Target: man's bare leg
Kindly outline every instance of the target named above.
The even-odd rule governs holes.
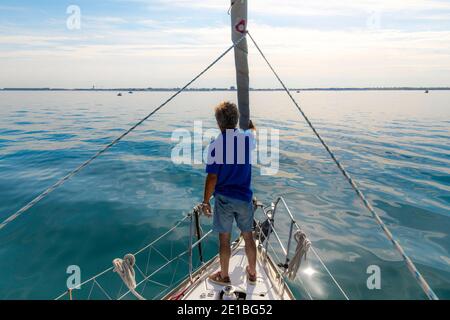
[[[245,241],[245,248],[248,261],[249,265],[249,271],[252,276],[257,274],[256,273],[256,261],[257,257],[256,246],[253,236],[253,232],[243,232],[242,235]]]
[[[222,278],[225,278],[229,277],[229,265],[231,254],[231,244],[230,242],[231,238],[231,234],[227,233],[220,233],[219,235],[220,249],[220,258],[221,272]]]

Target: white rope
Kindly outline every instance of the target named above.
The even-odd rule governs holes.
[[[137,299],[142,300],[146,300],[140,294],[136,292],[136,284],[134,267],[136,260],[135,256],[131,254],[127,254],[123,259],[113,259],[114,270],[113,271],[119,275],[124,283],[130,291]]]
[[[133,254],[135,256],[141,253],[147,249],[150,248],[162,239],[168,235],[176,229],[184,222],[190,217],[186,216],[175,224],[174,226],[165,233],[138,251]],[[114,270],[114,266],[106,269],[85,281],[73,288],[72,289],[72,290],[77,289],[81,289],[84,285],[94,281],[101,276],[109,272]],[[62,298],[68,294],[68,291],[66,291],[59,296],[54,300],[58,300]]]
[[[166,100],[166,101],[156,108],[149,114],[134,125],[118,137],[95,154],[95,155],[58,181],[35,198],[23,207],[11,215],[0,224],[0,231],[9,224],[42,200],[70,179],[81,171],[96,159],[128,135],[144,122],[147,120],[164,107],[176,97],[188,88],[192,84],[202,76],[217,63],[246,37],[245,33],[240,39],[231,46],[190,81],[184,86]]]
[[[142,280],[138,283],[137,282],[137,287],[138,287],[142,284],[147,281],[162,270],[168,266],[173,262],[181,258],[190,252],[188,251],[190,250],[186,250],[167,262],[150,274],[148,275]],[[196,246],[213,233],[211,229],[209,232],[202,236],[202,238],[200,239],[192,245],[192,248]],[[128,291],[122,295],[118,300],[122,300],[126,295],[130,293],[130,291]]]
[[[328,153],[364,205],[369,210],[388,238],[392,243],[394,247],[400,254],[403,259],[406,263],[408,268],[424,292],[430,300],[437,300],[439,299],[427,282],[420,273],[410,258],[408,257],[398,241],[394,239],[392,234],[380,217],[375,211],[373,207],[366,198],[355,182],[348,173],[327,144],[322,138],[308,117],[294,98],[289,90],[270,63],[250,33],[248,31],[247,33],[261,55],[284,89],[307,123]]]
[[[301,277],[295,278],[298,279],[300,283],[300,285],[307,294],[310,300],[314,300],[314,299],[302,280]],[[278,263],[282,263],[282,261],[271,243],[269,240],[268,244],[272,251],[274,253]],[[294,280],[293,278],[292,280]]]
[[[311,246],[311,242],[310,241],[302,230],[298,230],[294,235],[294,239],[296,240],[297,244],[294,256],[293,256],[288,265],[286,272],[287,275],[290,280],[294,280],[296,276],[301,265],[302,260],[305,259],[306,261],[306,256]]]
[[[326,265],[317,252],[311,242],[310,245],[310,249],[313,253],[328,275],[329,275],[333,282],[345,298],[346,300],[350,300],[349,296],[346,293],[342,287],[333,275]],[[299,223],[295,223],[296,226],[298,230],[302,230],[298,224]]]

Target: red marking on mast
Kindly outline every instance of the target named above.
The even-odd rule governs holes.
[[[246,32],[246,26],[247,24],[245,19],[242,19],[235,27],[236,31],[243,34],[244,33]]]

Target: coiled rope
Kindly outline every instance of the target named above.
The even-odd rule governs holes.
[[[297,245],[294,256],[290,261],[286,273],[290,280],[295,280],[296,276],[301,265],[302,260],[306,260],[306,256],[311,246],[311,242],[310,241],[302,230],[298,230],[294,235],[294,239],[297,241]]]
[[[114,270],[113,271],[119,274],[120,277],[129,290],[137,299],[142,300],[147,300],[136,292],[136,284],[134,267],[136,260],[135,256],[131,254],[127,254],[123,259],[113,259]]]
[[[290,92],[252,36],[248,31],[238,40],[184,86],[146,116],[114,140],[99,151],[92,157],[51,186],[23,207],[11,215],[0,224],[0,231],[9,224],[42,200],[70,179],[81,171],[96,159],[128,135],[144,122],[155,114],[164,107],[176,97],[184,91],[217,63],[228,53],[235,47],[248,35],[263,58],[282,86],[307,123],[351,186],[358,196],[364,205],[371,213],[395,248],[400,254],[406,263],[408,268],[427,296],[431,300],[439,300],[437,296],[417,269],[412,261],[406,254],[404,250],[399,243],[394,237],[380,217],[375,211],[355,182],[339,161],[326,143],[319,134],[309,119]]]
[[[140,254],[146,250],[151,248],[160,241],[167,236],[177,229],[182,223],[189,219],[189,216],[186,216],[180,220],[171,228],[163,234],[161,235],[150,243],[133,254],[133,256],[136,256]],[[114,270],[114,266],[106,269],[92,277],[80,284],[72,288],[72,290],[76,289],[80,289],[85,285],[91,282],[95,282],[96,280],[97,279],[105,274]],[[70,290],[66,291],[57,297],[55,300],[59,300],[69,294]],[[100,285],[96,282],[99,287]]]
[[[288,88],[284,83],[267,58],[250,33],[246,32],[263,58],[282,86],[305,120],[337,166],[359,198],[375,219],[387,237],[391,242],[396,250],[398,251],[405,262],[408,268],[424,292],[430,300],[439,300],[439,299],[427,282],[418,270],[412,261],[407,255],[398,241],[394,239],[392,234],[380,217],[375,211],[373,207],[364,195],[350,175],[345,169],[328,145],[322,138],[305,113],[293,96]]]
[[[81,171],[96,159],[128,135],[143,123],[164,107],[176,97],[184,91],[217,63],[246,37],[245,33],[240,39],[227,49],[218,57],[184,86],[171,96],[164,102],[145,117],[130,128],[118,137],[95,154],[95,155],[58,181],[35,198],[23,207],[11,215],[0,224],[0,230],[1,230],[46,197],[70,179]]]

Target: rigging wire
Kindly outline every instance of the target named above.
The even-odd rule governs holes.
[[[231,13],[231,11],[234,5],[237,0],[236,1],[232,1],[227,13],[228,13],[229,16]]]
[[[147,245],[136,252],[132,255],[136,256],[146,250],[150,248],[150,249],[162,239],[174,231],[183,223],[190,217],[187,215],[176,223],[174,226]],[[80,289],[86,284],[92,281],[94,281],[101,276],[111,271],[113,271],[114,267],[110,267],[97,274],[85,281],[69,290]],[[68,294],[68,291],[65,291],[65,292],[58,296],[55,300],[59,300]],[[170,259],[165,259],[168,260]]]
[[[407,255],[397,240],[395,240],[392,234],[381,218],[375,211],[373,207],[364,195],[350,175],[345,169],[327,144],[320,135],[308,117],[292,95],[290,91],[273,67],[263,52],[250,33],[246,32],[261,55],[284,89],[292,101],[307,123],[333,160],[352,188],[356,193],[363,204],[373,216],[395,248],[399,252],[406,264],[408,268],[427,296],[431,300],[439,300],[439,299],[427,282],[418,270],[412,261]]]
[[[202,76],[225,56],[246,37],[245,33],[240,39],[227,49],[218,57],[184,86],[171,96],[164,102],[145,117],[138,122],[114,140],[99,151],[92,157],[58,181],[24,206],[6,219],[0,224],[0,231],[10,223],[16,219],[50,194],[86,167],[96,159],[120,141],[160,110],[164,107],[176,97],[188,88],[192,84]]]
[[[171,96],[164,102],[150,113],[118,137],[99,151],[92,157],[51,186],[23,207],[10,216],[0,224],[0,230],[1,230],[46,197],[55,190],[81,171],[96,159],[119,142],[143,123],[164,107],[180,94],[184,91],[217,63],[228,53],[234,48],[248,35],[263,58],[280,83],[307,123],[326,150],[365,206],[371,213],[384,232],[405,261],[409,269],[429,299],[438,300],[438,298],[426,281],[417,269],[412,261],[406,254],[398,241],[395,240],[392,234],[358,187],[355,182],[339,161],[315,128],[275,70],[250,33],[246,32],[240,39],[231,46],[183,87]],[[96,284],[96,279],[101,275],[113,269],[111,267],[87,281],[85,283],[93,280]],[[180,258],[183,254],[174,258]],[[121,296],[122,299],[126,294]]]

